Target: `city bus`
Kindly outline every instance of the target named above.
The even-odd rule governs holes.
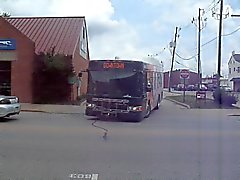
[[[88,116],[96,116],[100,118],[111,117],[123,120],[139,122],[144,118],[148,118],[153,109],[159,109],[160,103],[163,98],[163,73],[161,64],[156,62],[152,62],[133,60],[91,60],[87,71],[88,73],[88,83],[85,114]]]

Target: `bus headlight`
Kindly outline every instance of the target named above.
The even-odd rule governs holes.
[[[87,102],[86,107],[90,108],[94,108],[95,106],[95,104],[89,103],[88,104]]]
[[[128,109],[129,111],[133,111],[138,112],[143,111],[143,107],[141,106],[129,106]]]

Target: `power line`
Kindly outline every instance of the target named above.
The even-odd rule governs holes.
[[[180,30],[186,29],[190,27],[192,24],[192,22],[189,22],[189,23],[185,25],[180,27]]]
[[[221,35],[225,37],[233,34],[240,30],[240,25],[237,29],[232,32],[230,32],[232,33]]]
[[[218,36],[209,41],[201,45],[201,47],[202,47],[214,41],[218,38]]]
[[[230,36],[231,35],[235,33],[240,30],[240,25],[239,27],[230,33],[222,35],[222,37]],[[219,36],[216,37],[207,42],[203,44],[202,44],[201,48],[202,47],[212,42],[218,38]]]
[[[218,1],[215,5],[214,2],[215,4],[215,0],[213,0],[213,2],[206,8],[204,9],[208,9],[204,12],[207,13],[213,10],[220,2],[220,0],[218,0]],[[212,8],[211,6],[213,3],[214,5]]]
[[[168,47],[168,45],[167,45],[163,48],[162,49],[159,53],[152,54],[148,54],[148,56],[152,57],[161,55]]]
[[[175,61],[176,63],[180,65],[193,71],[195,71],[197,69],[193,69],[183,64],[176,60]]]
[[[176,52],[177,57],[178,57],[183,60],[190,60],[196,57],[197,55],[197,54],[192,56],[188,58],[185,58],[180,55]],[[239,27],[230,33],[222,35],[222,37],[230,36],[231,35],[235,33],[240,30],[240,25]],[[219,36],[216,37],[205,43],[201,45],[201,47],[205,46],[210,43],[216,40]]]
[[[188,58],[184,58],[181,56],[176,52],[177,57],[178,57],[183,60],[188,61],[196,57],[197,55],[197,54]]]

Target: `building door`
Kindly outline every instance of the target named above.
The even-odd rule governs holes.
[[[9,61],[0,61],[0,95],[11,95],[11,62]]]

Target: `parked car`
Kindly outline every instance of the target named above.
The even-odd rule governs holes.
[[[221,86],[220,88],[224,90],[226,92],[232,92],[232,91],[231,87],[227,86]]]
[[[203,91],[207,91],[208,89],[206,85],[202,84],[200,86],[200,90]]]
[[[21,104],[20,106],[19,99],[15,96],[8,96],[0,95],[0,118],[7,117],[14,115],[19,114],[21,109]]]
[[[178,84],[176,88],[177,91],[183,91],[184,89],[184,84]]]
[[[217,86],[213,84],[209,84],[207,87],[209,91],[215,91],[217,88]]]
[[[187,91],[195,91],[196,89],[195,85],[188,85],[187,87]]]

